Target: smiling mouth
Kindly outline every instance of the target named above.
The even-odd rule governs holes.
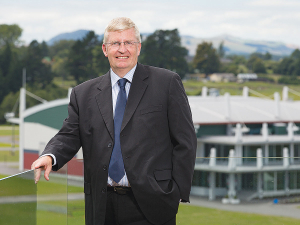
[[[124,56],[122,57],[117,57],[115,58],[121,59],[125,59],[130,58],[128,56]]]

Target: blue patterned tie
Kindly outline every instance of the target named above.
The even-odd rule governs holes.
[[[115,109],[114,122],[114,139],[115,137],[114,145],[110,161],[109,168],[109,176],[117,183],[124,177],[125,173],[124,165],[121,151],[120,136],[121,127],[125,109],[127,100],[126,92],[125,87],[127,80],[128,79],[122,78],[124,79],[119,79],[118,83],[120,88],[119,95],[118,93],[117,100]]]

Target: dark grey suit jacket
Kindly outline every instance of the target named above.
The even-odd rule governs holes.
[[[147,219],[154,224],[162,224],[175,216],[177,212],[180,199],[184,201],[189,201],[192,177],[194,169],[196,145],[196,138],[189,104],[180,78],[176,73],[163,69],[143,65],[138,63],[131,86],[128,98],[121,130],[121,146],[125,169],[136,200]],[[109,163],[114,141],[113,111],[112,104],[112,93],[110,72],[102,76],[78,85],[73,89],[68,109],[69,114],[58,134],[48,143],[43,154],[51,153],[55,155],[57,163],[52,170],[58,170],[73,157],[82,145],[83,150],[84,164],[84,177],[85,183],[84,187],[86,208],[86,225],[100,225],[104,223],[106,203],[106,192]]]

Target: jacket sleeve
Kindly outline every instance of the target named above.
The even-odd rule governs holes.
[[[191,188],[195,162],[197,140],[194,127],[192,120],[192,116],[190,108],[186,94],[182,83],[180,78],[177,74],[174,75],[170,84],[169,90],[168,113],[169,126],[171,139],[173,146],[173,150],[172,163],[173,165],[172,176],[179,188],[180,192],[180,197],[182,202],[189,202],[189,196]]]
[[[67,162],[73,158],[78,151],[81,146],[80,134],[79,129],[79,110],[76,98],[75,88],[71,92],[70,102],[68,106],[68,117],[64,121],[62,127],[58,133],[50,140],[46,146],[44,151],[43,151],[42,155],[49,154],[53,154],[56,159],[56,165],[54,165],[52,169],[55,171],[59,169],[64,166]]]

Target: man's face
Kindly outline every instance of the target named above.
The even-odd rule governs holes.
[[[131,46],[127,45],[125,47],[124,43],[119,46],[114,46],[110,44],[105,44],[101,45],[105,56],[108,57],[109,62],[111,67],[116,74],[122,77],[126,75],[126,73],[130,71],[137,63],[141,48],[141,43],[136,43]],[[117,31],[108,33],[107,43],[121,42],[134,42],[138,42],[137,38],[136,38],[134,29],[133,28],[122,31]]]

